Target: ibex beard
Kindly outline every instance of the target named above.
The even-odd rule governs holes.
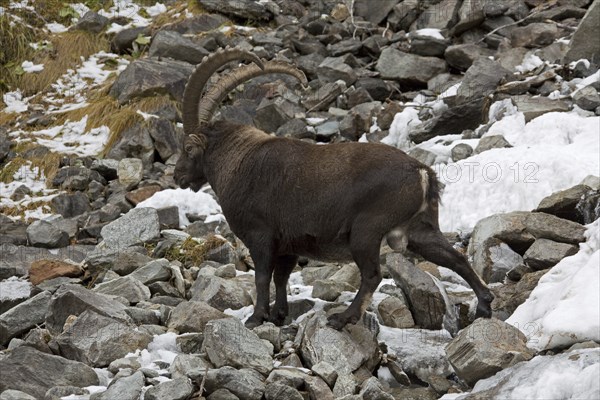
[[[175,181],[182,187],[196,191],[209,182],[217,196],[231,229],[247,246],[254,262],[257,297],[254,312],[245,325],[252,328],[267,320],[282,325],[288,313],[287,281],[300,256],[328,261],[354,261],[360,270],[361,280],[359,291],[347,310],[327,318],[331,328],[342,329],[347,323],[355,323],[361,318],[382,278],[379,259],[381,243],[384,239],[396,252],[408,248],[427,260],[455,271],[472,287],[478,299],[476,317],[491,317],[492,294],[461,253],[454,249],[438,228],[440,186],[433,170],[398,149],[382,144],[354,143],[340,143],[321,146],[293,139],[272,136],[254,127],[223,121],[211,122],[212,115],[228,91],[250,78],[267,73],[285,73],[306,82],[303,74],[292,66],[277,61],[261,62],[255,55],[236,49],[226,49],[205,59],[190,77],[184,98],[184,128],[187,134],[181,155],[175,169]],[[211,74],[224,64],[237,58],[257,63],[242,67],[227,76],[201,96],[202,90]],[[270,309],[269,287],[272,278],[275,284],[276,294],[274,306]]]

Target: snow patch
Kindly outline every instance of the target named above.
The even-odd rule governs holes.
[[[406,151],[409,147],[411,142],[409,136],[411,130],[420,124],[419,113],[417,109],[410,107],[408,107],[401,112],[396,114],[390,128],[388,136],[382,139],[381,142],[398,148]]]
[[[37,65],[30,61],[23,61],[21,65],[22,68],[24,72],[28,73],[32,73],[41,71],[45,68],[43,64],[37,64]]]
[[[32,285],[27,281],[21,280],[16,277],[11,277],[1,282],[0,283],[0,301],[9,301],[22,299],[26,299],[30,297]]]

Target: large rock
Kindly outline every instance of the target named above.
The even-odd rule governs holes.
[[[191,300],[206,302],[211,306],[222,311],[228,308],[234,309],[238,309],[252,304],[252,298],[242,284],[236,280],[232,279],[225,279],[217,276],[200,274],[190,289],[191,296]]]
[[[269,20],[273,18],[273,14],[269,10],[264,4],[255,2],[250,0],[198,0],[201,6],[208,11],[220,13],[232,17],[253,20]]]
[[[344,57],[326,57],[318,67],[317,72],[319,79],[324,82],[335,82],[342,79],[349,87],[357,80],[358,76],[352,67],[346,63]]]
[[[223,368],[209,370],[206,376],[206,388],[208,392],[212,393],[220,389],[225,389],[241,400],[262,400],[265,388],[264,378],[255,370],[247,368],[236,369],[228,366],[221,367]],[[226,396],[222,398],[228,399]]]
[[[588,192],[592,190],[589,186],[581,184],[562,191],[556,192],[551,195],[546,197],[540,201],[536,211],[542,212],[554,215],[561,218],[581,223],[583,222],[583,217],[577,209],[577,205],[580,201]]]
[[[119,104],[124,104],[135,98],[160,94],[168,94],[178,101],[182,101],[185,85],[194,67],[186,62],[176,61],[160,60],[148,58],[149,59],[139,59],[129,64],[127,68],[120,74],[108,93],[119,101]]]
[[[531,24],[513,29],[511,33],[512,47],[532,47],[537,48],[549,45],[558,37],[559,31],[555,23],[531,23]]]
[[[452,32],[456,36],[463,32],[478,26],[485,20],[484,7],[486,3],[486,0],[468,0],[470,1],[463,2],[458,11],[458,23],[453,27]]]
[[[551,268],[564,258],[575,254],[578,250],[577,246],[565,243],[561,243],[546,239],[537,239],[522,257],[527,265],[534,270],[541,270]]]
[[[547,272],[547,269],[535,272],[525,273],[518,282],[507,281],[505,284],[491,289],[495,297],[492,303],[492,308],[494,317],[504,321],[513,314],[518,307],[525,302],[533,290],[537,285],[542,276]]]
[[[518,110],[524,114],[526,123],[544,114],[552,112],[566,112],[570,110],[569,104],[562,100],[553,100],[546,97],[538,97],[534,98],[528,95],[523,95],[519,96],[513,96],[512,99]]]
[[[359,16],[370,22],[377,25],[384,21],[385,19],[392,10],[396,4],[400,3],[400,0],[380,0],[377,5],[377,7],[373,7],[373,3],[368,0],[358,0],[353,3],[354,5],[354,15]]]
[[[474,61],[467,71],[457,93],[457,102],[462,103],[472,99],[486,96],[493,92],[502,81],[512,76],[512,72],[502,67],[499,63],[488,58],[482,57]]]
[[[161,383],[159,385],[152,387],[145,392],[144,399],[147,400],[186,400],[194,393],[194,387],[188,378],[181,378]]]
[[[443,30],[451,28],[458,20],[458,12],[461,5],[461,0],[442,0],[432,5],[420,15],[417,21],[417,29],[423,29],[430,28]]]
[[[445,50],[444,57],[449,65],[454,68],[463,71],[467,71],[478,58],[492,55],[494,53],[486,48],[476,44],[470,43],[465,44],[459,44],[450,46]]]
[[[138,371],[129,376],[122,377],[116,380],[113,380],[106,391],[90,396],[90,400],[138,400],[145,383],[144,375],[142,371]]]
[[[596,63],[600,62],[600,43],[596,40],[589,40],[597,35],[598,23],[600,19],[600,1],[594,1],[583,18],[577,30],[571,39],[569,46],[569,50],[565,56],[564,63],[568,63],[580,60],[581,59],[587,59]]]
[[[66,358],[83,362],[93,367],[106,367],[113,361],[137,350],[146,348],[152,340],[152,336],[139,330],[135,326],[99,314],[90,310],[81,313],[69,327],[54,339],[61,355]]]
[[[83,387],[99,384],[98,376],[92,368],[82,363],[65,359],[61,357],[47,354],[28,346],[20,346],[12,351],[4,358],[0,360],[0,369],[2,377],[0,381],[0,392],[9,389],[19,390],[29,394],[38,399],[43,399],[46,391],[55,386],[72,386]]]
[[[93,288],[93,292],[115,296],[120,296],[128,300],[130,304],[136,304],[142,301],[149,300],[151,295],[150,289],[138,280],[133,278],[130,276],[126,276],[104,282],[97,285]]]
[[[76,30],[80,30],[87,31],[94,34],[98,34],[107,26],[109,22],[108,18],[95,12],[90,10],[85,13],[78,21],[73,27],[72,29]]]
[[[21,303],[0,315],[0,344],[5,345],[14,337],[18,336],[43,323],[45,318],[51,296],[50,292],[44,291],[29,299]]]
[[[74,193],[62,193],[52,199],[51,204],[56,213],[60,214],[65,218],[75,217],[81,215],[90,210],[90,203],[88,198],[83,192],[76,192]]]
[[[142,160],[143,164],[150,165],[154,160],[154,154],[155,148],[149,128],[153,127],[154,122],[145,122],[134,123],[131,127],[124,130],[114,144],[107,146],[107,156],[112,159],[119,160],[130,158],[136,158]]]
[[[597,89],[592,85],[583,88],[574,93],[572,97],[576,105],[585,110],[589,111],[593,111],[597,109],[600,105],[600,96]]]
[[[382,51],[381,55],[377,63],[376,68],[383,79],[387,79],[396,80],[400,83],[402,88],[423,88],[427,87],[427,81],[439,74],[446,71],[447,67],[445,61],[435,57],[425,57],[403,52],[394,48],[388,47]]]
[[[214,320],[207,323],[204,332],[204,338],[202,350],[207,353],[210,360],[216,367],[229,366],[240,368],[251,368],[256,370],[266,376],[273,368],[273,361],[271,357],[272,349],[268,346],[253,332],[245,327],[242,322],[235,318],[225,318],[227,319]]]
[[[489,377],[501,370],[513,365],[518,362],[529,360],[534,354],[526,345],[527,339],[523,333],[513,326],[496,319],[486,319],[480,318],[467,328],[463,329],[446,348],[448,359],[459,377],[471,385],[475,384],[478,380]]]
[[[203,58],[209,54],[209,52],[197,43],[175,31],[163,30],[159,32],[153,37],[149,52],[149,57],[165,57],[187,62],[195,65],[201,62]]]
[[[386,259],[386,265],[397,286],[400,287],[406,296],[409,305],[415,322],[420,327],[426,329],[438,329],[442,328],[447,309],[444,296],[430,275],[416,267],[409,261],[399,253],[389,253]]]
[[[452,371],[451,367],[446,357],[445,347],[453,339],[448,332],[444,330],[436,331],[416,329],[399,329],[382,327],[378,339],[379,342],[383,342],[387,347],[388,353],[396,357],[398,363],[403,371],[420,379],[427,382],[433,377],[448,376]]]
[[[477,246],[473,257],[473,261],[472,265],[474,269],[483,280],[488,283],[503,282],[508,272],[512,269],[523,264],[523,259],[521,255],[517,253],[505,243],[495,237],[491,237]]]
[[[308,319],[305,326],[300,349],[300,354],[306,366],[311,367],[321,362],[328,362],[340,374],[350,374],[362,366],[371,371],[378,362],[376,332],[370,331],[364,322],[367,315],[356,324],[349,324],[341,331],[328,327],[326,315],[322,312],[318,312]]]
[[[44,220],[37,220],[30,225],[26,230],[29,243],[33,246],[47,248],[55,248],[64,247],[69,244],[69,235],[65,232],[57,228],[52,224]]]
[[[87,310],[91,310],[101,315],[124,322],[131,322],[131,318],[125,313],[126,306],[119,302],[105,295],[99,294],[85,288],[83,286],[70,284],[61,286],[53,296],[48,307],[48,311],[45,318],[46,327],[51,333],[56,334],[61,333],[66,320],[71,315],[78,316]]]
[[[203,302],[197,301],[182,302],[172,310],[167,324],[168,328],[175,330],[181,334],[191,332],[203,332],[208,322],[214,320],[226,318],[227,315]]]
[[[59,277],[78,277],[83,274],[83,270],[80,265],[69,262],[59,260],[43,259],[38,261],[34,261],[31,265],[29,272],[29,277],[30,281],[33,285],[37,285],[47,280]]]
[[[509,213],[492,215],[479,221],[473,231],[468,250],[470,255],[474,255],[478,247],[485,243],[490,238],[496,238],[507,244],[514,250],[522,255],[536,239],[542,238],[564,243],[575,244],[585,241],[585,229],[582,225],[544,213],[513,212]]]
[[[160,226],[157,211],[153,208],[137,208],[131,210],[125,215],[103,227],[101,233],[103,239],[106,247],[114,249],[122,249],[137,244],[142,244],[150,240],[160,237]]]

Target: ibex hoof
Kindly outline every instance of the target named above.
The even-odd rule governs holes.
[[[354,316],[349,316],[344,313],[331,314],[328,318],[327,325],[332,328],[339,331],[344,328],[347,324],[351,323],[353,324],[357,322],[359,318]]]
[[[262,325],[262,324],[265,319],[263,316],[258,316],[254,313],[245,323],[245,327],[249,329],[252,329],[258,326]]]

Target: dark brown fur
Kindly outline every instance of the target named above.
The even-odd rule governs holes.
[[[217,195],[231,229],[248,246],[256,268],[257,305],[246,326],[257,326],[267,319],[282,324],[288,312],[286,285],[290,274],[300,256],[332,261],[355,261],[361,272],[361,284],[358,294],[346,311],[330,316],[329,324],[339,330],[348,323],[355,323],[361,317],[381,279],[379,260],[380,245],[386,236],[393,248],[394,238],[388,234],[398,228],[404,234],[409,247],[434,263],[453,269],[471,285],[479,300],[477,316],[490,317],[492,295],[461,254],[454,249],[442,235],[438,226],[439,183],[431,169],[397,149],[381,144],[352,143],[317,145],[291,139],[273,137],[255,128],[224,122],[215,122],[201,128],[199,132],[188,137],[175,171],[175,179],[180,186],[197,190],[208,181]],[[273,310],[269,311],[269,284],[273,276],[276,289],[276,298]],[[427,192],[423,192],[421,171],[425,171],[428,179]]]

